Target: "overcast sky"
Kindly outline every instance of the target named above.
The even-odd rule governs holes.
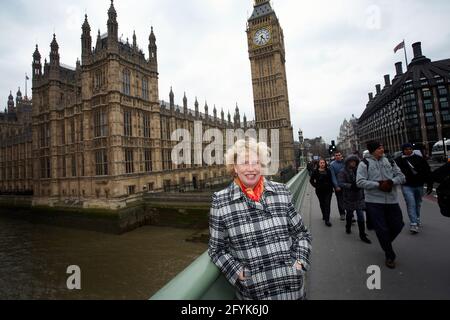
[[[368,91],[374,91],[377,83],[384,84],[383,75],[395,73],[394,63],[404,60],[403,50],[394,55],[393,48],[406,38],[408,56],[412,59],[412,43],[421,40],[424,54],[433,60],[450,59],[450,31],[448,24],[450,0],[391,0],[387,1],[349,0],[276,0],[271,2],[284,29],[287,59],[286,63],[292,122],[296,141],[299,128],[303,129],[305,137],[323,136],[327,142],[336,138],[344,118],[361,115],[367,102]],[[148,57],[148,38],[152,24],[157,38],[160,79],[159,83],[160,99],[167,100],[171,85],[174,91],[176,102],[181,105],[185,90],[191,107],[197,95],[202,109],[206,99],[211,111],[215,103],[219,113],[221,108],[234,112],[236,101],[249,120],[254,119],[253,98],[246,35],[246,21],[253,9],[253,0],[116,0],[114,3],[118,14],[119,34],[131,40],[135,29],[138,43]],[[76,59],[81,57],[81,25],[87,12],[95,45],[97,31],[106,32],[107,12],[111,0],[90,1],[86,0],[39,1],[29,0],[6,1],[0,0],[0,73],[0,107],[5,108],[10,89],[15,94],[19,86],[24,94],[25,73],[31,74],[31,65],[35,44],[38,44],[43,59],[48,56],[53,32],[56,33],[62,63],[75,66]],[[29,96],[31,82],[27,84]]]

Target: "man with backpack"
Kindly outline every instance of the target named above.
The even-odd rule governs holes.
[[[385,253],[386,258],[385,263],[387,267],[392,269],[396,266],[395,262],[396,256],[392,246],[392,243],[401,231],[404,225],[402,213],[398,201],[397,190],[396,186],[403,184],[405,181],[405,177],[394,161],[391,162],[385,157],[383,145],[376,141],[370,141],[367,145],[370,155],[359,164],[357,172],[357,186],[365,191],[366,212],[370,217],[374,229],[380,244]]]
[[[422,157],[414,153],[413,144],[407,143],[402,146],[403,155],[394,160],[397,164],[406,178],[406,182],[402,187],[403,196],[405,200],[410,221],[410,232],[413,234],[418,234],[421,221],[421,217],[420,213],[422,201],[424,194],[424,187],[425,183],[430,184],[430,176],[431,170],[427,161]]]

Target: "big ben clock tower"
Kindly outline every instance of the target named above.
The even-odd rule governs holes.
[[[278,19],[268,0],[255,0],[254,9],[252,14],[248,21],[247,29],[249,56],[251,64],[251,69],[256,123],[257,129],[278,129],[280,134],[279,156],[280,162],[279,169],[282,170],[291,166],[295,168],[294,150],[293,129],[291,124],[286,72],[285,65],[285,56],[284,35]]]

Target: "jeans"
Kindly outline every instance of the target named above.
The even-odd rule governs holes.
[[[364,211],[362,210],[356,210],[357,216],[357,221],[360,222],[364,223],[365,222]],[[354,211],[346,210],[346,220],[349,221],[349,220],[352,221],[353,217]]]
[[[398,204],[388,204],[366,203],[366,213],[370,218],[380,244],[385,253],[386,258],[389,259],[395,260],[396,256],[393,250],[392,243],[399,234],[404,226],[403,218],[401,210]]]
[[[417,187],[404,186],[402,186],[402,190],[406,204],[411,226],[417,226],[420,222],[420,213],[422,201],[424,194],[424,190],[423,186]]]

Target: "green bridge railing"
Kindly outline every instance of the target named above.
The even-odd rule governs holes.
[[[235,295],[235,291],[233,287],[222,274],[218,268],[211,261],[207,251],[206,251],[189,266],[174,278],[154,295],[149,300],[232,300]],[[307,183],[309,178],[308,171],[305,169],[290,180],[287,184],[287,186],[293,195],[294,204],[298,211],[302,204],[307,186]]]

